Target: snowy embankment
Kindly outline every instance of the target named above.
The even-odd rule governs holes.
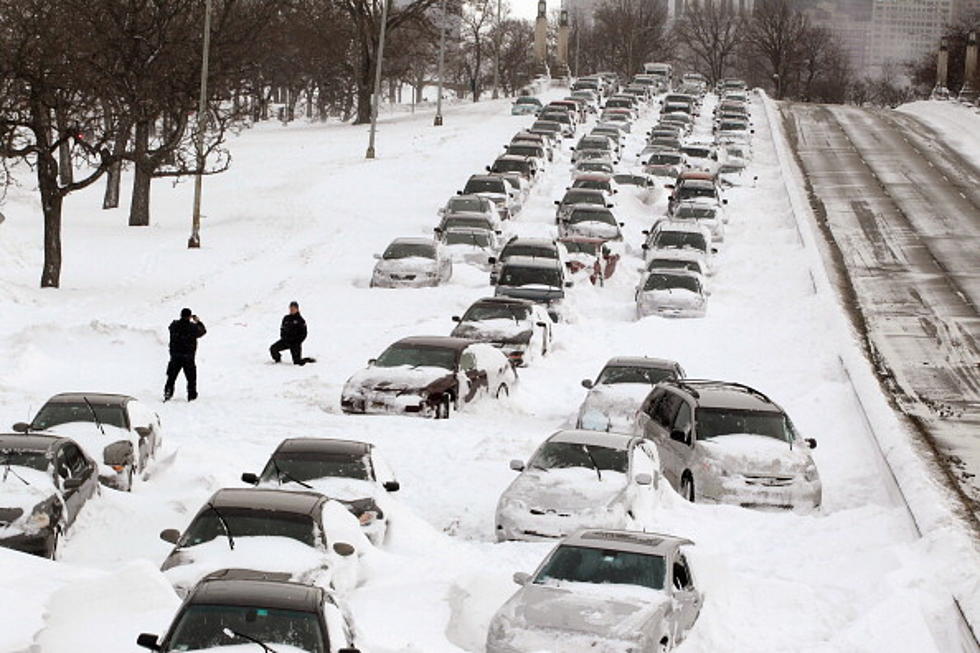
[[[533,569],[551,545],[494,542],[493,511],[498,497],[513,477],[507,461],[528,456],[549,433],[572,420],[585,391],[578,385],[612,356],[642,354],[679,360],[691,376],[738,380],[759,388],[785,407],[805,436],[820,440],[814,456],[824,481],[824,511],[811,515],[761,513],[728,506],[688,505],[673,495],[646,520],[648,528],[692,538],[695,580],[707,596],[703,612],[681,651],[954,651],[949,590],[977,580],[971,551],[949,549],[916,534],[882,464],[847,372],[841,361],[861,356],[832,292],[819,277],[819,252],[793,216],[798,178],[785,176],[762,103],[755,102],[755,158],[745,178],[759,181],[727,192],[731,222],[712,283],[707,318],[696,320],[633,319],[641,235],[666,206],[662,191],[651,206],[622,193],[617,200],[629,251],[604,289],[579,282],[569,293],[570,322],[556,326],[554,351],[521,374],[521,383],[505,403],[477,405],[447,421],[342,415],[338,399],[344,380],[399,336],[449,333],[452,316],[491,291],[486,273],[460,264],[447,287],[412,290],[370,290],[371,255],[397,236],[432,233],[436,208],[490,161],[512,134],[532,119],[508,116],[506,101],[452,108],[442,129],[431,128],[431,115],[393,117],[379,125],[377,161],[365,161],[366,129],[339,125],[261,125],[233,141],[233,170],[205,181],[203,250],[188,251],[190,184],[154,186],[153,227],[126,228],[124,211],[101,212],[99,187],[74,195],[66,202],[64,288],[38,291],[40,218],[28,173],[8,198],[0,231],[0,425],[22,419],[55,391],[71,390],[123,391],[147,399],[161,415],[166,433],[164,458],[132,495],[107,490],[84,510],[57,564],[0,551],[0,596],[19,610],[0,635],[0,650],[23,650],[33,640],[40,650],[132,651],[139,631],[162,632],[178,602],[156,569],[170,548],[156,536],[163,527],[182,528],[215,488],[240,486],[241,471],[258,471],[278,442],[286,436],[335,436],[373,441],[392,464],[402,485],[390,512],[390,539],[365,561],[365,580],[349,599],[366,653],[481,651],[488,621],[515,588],[510,574]],[[159,405],[166,355],[166,324],[189,305],[209,327],[198,356],[201,399],[184,403],[181,380],[175,402]],[[510,230],[528,236],[554,233],[554,205],[568,183],[568,149],[549,168]],[[266,347],[277,337],[279,320],[291,299],[299,300],[312,332],[306,350],[321,362],[301,368],[268,363]],[[623,166],[631,163],[657,113],[651,110],[634,129]],[[892,413],[870,408],[873,429],[892,428]],[[710,106],[705,107],[697,133],[710,135]],[[888,405],[863,380],[856,385]]]
[[[918,101],[899,106],[896,110],[914,117],[933,130],[943,142],[975,166],[980,167],[980,109],[951,101]]]

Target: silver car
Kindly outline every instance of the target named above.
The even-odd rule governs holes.
[[[809,450],[817,446],[815,440],[801,438],[789,418],[780,407],[759,391],[738,383],[703,380],[674,380],[658,384],[637,413],[637,432],[654,441],[659,451],[663,473],[672,486],[688,501],[735,504],[745,507],[807,511],[821,506],[822,484]]]
[[[370,283],[370,287],[393,288],[437,286],[448,281],[452,275],[452,260],[439,242],[427,238],[410,237],[398,238],[391,242],[382,254],[375,254],[376,262]]]
[[[538,448],[526,464],[520,460],[511,460],[511,468],[521,473],[502,494],[496,510],[496,536],[498,541],[551,539],[565,536],[583,527],[627,528],[643,523],[657,503],[656,492],[660,485],[660,465],[655,445],[636,436],[594,431],[568,430],[554,433]]]
[[[627,531],[593,529],[577,532],[556,546],[533,574],[515,573],[514,579],[521,587],[497,612],[491,622],[487,639],[487,653],[528,653],[542,651],[605,653],[652,653],[670,650],[680,643],[697,620],[704,598],[697,588],[685,552],[693,543],[689,540],[668,535]]]
[[[602,369],[595,380],[586,379],[581,382],[583,387],[589,390],[579,409],[575,428],[602,431],[629,432],[637,409],[648,395],[653,386],[662,381],[675,378],[684,378],[685,372],[676,361],[640,356],[611,358]]]

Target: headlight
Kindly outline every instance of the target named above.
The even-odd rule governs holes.
[[[30,533],[36,533],[50,525],[50,515],[45,512],[35,512],[25,519],[23,525],[24,531]]]
[[[367,526],[375,522],[378,516],[378,512],[371,510],[367,510],[362,513],[358,516],[358,520],[361,526]]]
[[[807,466],[804,471],[804,479],[808,482],[813,482],[819,479],[817,468],[811,461]]]
[[[520,512],[528,512],[529,509],[527,504],[523,500],[510,497],[505,497],[499,502],[498,510],[510,510]]]

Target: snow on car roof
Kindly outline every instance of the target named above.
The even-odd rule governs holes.
[[[260,488],[223,488],[215,492],[210,499],[210,503],[219,508],[239,508],[277,511],[308,515],[313,513],[316,507],[327,498],[320,493]]]
[[[690,539],[664,534],[619,530],[587,529],[578,531],[564,539],[560,544],[565,545],[593,548],[610,549],[666,556],[681,546],[695,544]]]
[[[105,393],[68,392],[57,394],[51,397],[47,403],[75,403],[84,402],[86,399],[93,404],[98,403],[102,405],[118,405],[123,406],[129,402],[135,400],[132,396],[110,393]]]
[[[582,430],[562,430],[551,435],[546,441],[576,444],[592,445],[625,450],[633,440],[638,438],[634,435],[602,431]]]
[[[626,366],[656,369],[664,369],[673,370],[677,363],[671,360],[641,356],[619,356],[608,360],[605,367],[614,366]]]
[[[576,174],[575,181],[589,181],[606,182],[610,181],[612,178],[611,174],[591,172],[589,173]]]
[[[0,434],[0,450],[33,451],[47,451],[51,449],[59,443],[68,439],[57,436],[34,434],[18,434]]]
[[[497,296],[495,297],[486,297],[475,301],[473,305],[485,305],[489,304],[494,305],[519,306],[523,307],[536,305],[530,300],[521,298],[502,296]]]
[[[188,599],[188,603],[197,604],[228,605],[248,607],[280,609],[314,612],[318,610],[323,597],[323,589],[318,586],[271,579],[268,574],[263,575],[259,572],[250,572],[246,570],[225,570],[230,573],[223,577],[210,576],[198,584]]]
[[[276,449],[276,453],[333,453],[352,454],[367,453],[373,448],[372,444],[359,441],[332,438],[303,437],[299,438],[288,438],[282,441]]]
[[[392,240],[391,244],[406,244],[427,246],[435,247],[435,243],[431,238],[421,237],[399,237]]]
[[[553,269],[560,268],[560,262],[554,259],[550,258],[527,256],[511,256],[504,262],[504,266],[509,267],[529,267]]]
[[[665,382],[676,386],[680,389],[697,396],[699,405],[703,407],[737,409],[767,412],[782,413],[782,409],[761,392],[743,384],[715,380],[695,379],[686,379]]]
[[[458,350],[461,350],[477,342],[471,339],[446,336],[411,336],[399,340],[392,344],[396,345],[434,347]]]
[[[681,232],[704,233],[705,227],[701,224],[684,221],[665,220],[659,223],[657,227],[658,232]]]

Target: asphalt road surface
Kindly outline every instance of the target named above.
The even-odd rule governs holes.
[[[882,110],[803,104],[784,104],[781,109],[790,139],[809,182],[811,199],[854,291],[844,300],[853,305],[878,369],[901,407],[933,444],[951,477],[958,483],[975,517],[980,514],[980,247],[980,172],[941,142],[928,128],[909,116]]]

